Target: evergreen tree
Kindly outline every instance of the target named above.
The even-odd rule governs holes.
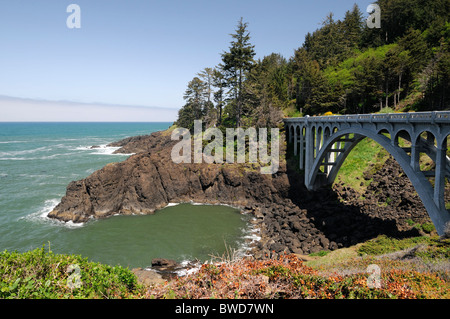
[[[342,23],[343,32],[344,38],[348,51],[359,47],[363,28],[363,23],[362,14],[357,4],[354,4],[353,9],[346,12],[345,17]]]
[[[414,74],[421,71],[427,64],[431,57],[426,41],[419,30],[409,29],[402,38],[399,39],[398,42],[403,48],[403,49],[408,51],[410,56],[409,67],[412,73]]]
[[[250,35],[247,29],[248,24],[243,22],[242,17],[238,24],[235,34],[231,34],[234,40],[232,41],[228,52],[222,53],[223,69],[228,80],[228,85],[230,88],[230,92],[235,100],[235,106],[236,126],[240,127],[243,101],[242,102],[243,94],[243,84],[246,78],[247,74],[254,64],[253,58],[255,54],[254,47],[250,42]]]
[[[265,127],[276,127],[281,120],[282,116],[281,111],[286,105],[288,101],[287,88],[287,79],[286,75],[287,61],[280,55],[274,53],[258,61],[249,73],[245,86],[245,90],[247,98],[246,102],[250,105],[248,114],[252,120],[247,121],[248,126]]]
[[[377,0],[381,10],[381,28],[368,28],[357,5],[346,12],[342,21],[335,20],[332,13],[327,16],[319,29],[306,35],[303,44],[288,61],[278,54],[271,54],[255,62],[255,54],[246,23],[241,19],[236,28],[228,51],[221,54],[222,63],[213,69],[205,68],[188,85],[185,95],[186,104],[179,112],[178,125],[191,128],[195,119],[203,119],[207,126],[218,125],[223,128],[230,127],[275,127],[281,118],[281,110],[287,110],[291,114],[298,113],[317,115],[329,111],[336,113],[359,113],[376,112],[387,106],[405,110],[409,109],[420,110],[449,109],[450,73],[450,0]]]
[[[213,84],[213,80],[214,70],[211,68],[209,68],[207,67],[197,74],[204,83],[206,92],[205,92],[208,104],[210,101],[211,103],[212,88]]]
[[[223,71],[223,67],[220,63],[216,68],[213,69],[212,80],[213,86],[218,89],[213,93],[213,98],[216,103],[216,105],[218,112],[217,122],[220,126],[222,124],[223,110],[223,108],[225,104],[225,94],[224,89],[226,88],[227,84]]]
[[[208,94],[207,90],[207,86],[199,77],[194,77],[188,84],[188,85],[183,98],[187,101],[188,104],[192,104],[196,106],[198,111],[196,113],[196,118],[200,119],[201,115],[201,111],[204,105],[203,105]]]
[[[203,119],[207,127],[211,127],[216,125],[218,120],[217,110],[214,107],[214,105],[211,99],[213,92],[213,79],[214,69],[207,67],[197,74],[200,77],[204,84],[204,87],[206,100],[204,104],[204,117]]]
[[[186,102],[185,106],[179,110],[177,123],[175,124],[181,127],[190,129],[192,132],[194,125],[194,120],[201,120],[206,113],[208,106],[206,99],[207,93],[207,87],[205,83],[200,79],[198,77],[194,77],[188,84],[187,88],[183,97]]]

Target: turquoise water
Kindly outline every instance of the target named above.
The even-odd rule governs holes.
[[[130,136],[142,135],[168,128],[172,123],[0,123],[0,250],[11,250],[24,251],[50,245],[51,250],[56,253],[79,254],[92,260],[114,265],[119,264],[126,267],[149,267],[152,258],[168,258],[180,261],[194,259],[205,260],[210,259],[211,255],[222,255],[225,250],[225,244],[236,249],[243,248],[251,230],[248,223],[249,217],[239,213],[236,209],[225,206],[196,205],[184,204],[168,207],[150,216],[117,216],[102,220],[93,221],[80,226],[58,222],[45,217],[65,194],[66,187],[71,181],[82,179],[109,163],[125,160],[129,155],[116,155],[111,153],[117,148],[105,147],[109,143]],[[91,145],[99,145],[100,148],[91,149]]]

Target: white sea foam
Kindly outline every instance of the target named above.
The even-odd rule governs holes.
[[[39,216],[47,218],[48,214],[59,204],[60,200],[58,199],[52,199],[46,201],[44,206],[41,210],[41,215]]]
[[[27,220],[34,222],[43,223],[41,222],[47,223],[51,223],[55,225],[65,226],[69,228],[75,228],[79,227],[84,226],[84,223],[73,223],[72,221],[66,222],[61,221],[54,219],[48,217],[48,214],[59,204],[60,200],[58,199],[49,199],[51,200],[46,200],[42,208],[39,210],[26,216],[21,218]]]
[[[37,211],[26,216],[21,218],[22,219],[35,220],[41,220],[47,218],[47,216],[58,204],[59,203],[59,199],[49,199],[51,200],[46,200],[42,208]]]
[[[196,273],[197,272],[201,269],[202,263],[200,262],[194,262],[191,260],[182,260],[184,261],[180,262],[181,269],[176,270],[175,272],[177,275],[178,276],[184,276]]]
[[[0,144],[10,144],[21,143],[25,143],[29,141],[18,141],[12,140],[14,141],[0,141]]]
[[[75,150],[91,151],[91,154],[101,155],[110,155],[127,156],[134,155],[134,153],[127,154],[119,153],[115,154],[114,152],[119,149],[121,148],[119,147],[115,147],[107,146],[107,144],[101,144],[96,147],[88,146],[79,146],[74,149]]]
[[[120,148],[121,147],[109,147],[106,145],[100,145],[100,147],[92,149],[93,150],[93,154],[106,155],[116,155],[112,153]]]
[[[12,157],[20,155],[32,154],[37,152],[42,151],[48,150],[48,148],[46,147],[40,147],[40,148],[17,151],[14,151],[0,152],[0,156],[4,157],[6,156],[10,156]]]
[[[0,157],[0,161],[4,161],[8,160],[9,161],[24,161],[43,160],[51,159],[55,158],[67,156],[70,156],[70,154],[63,153],[61,154],[55,154],[43,156],[35,157]]]
[[[0,161],[4,161],[8,160],[9,161],[19,161],[30,160],[30,158],[20,157],[0,157]]]
[[[75,223],[71,221],[67,221],[69,222],[59,222],[64,224],[63,225],[69,228],[76,228],[81,227],[85,225],[85,223]]]
[[[24,173],[22,174],[18,174],[19,177],[24,177],[35,178],[39,178],[52,177],[55,175],[39,174],[28,174]]]

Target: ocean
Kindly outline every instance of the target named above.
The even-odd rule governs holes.
[[[209,260],[213,256],[222,256],[228,247],[245,254],[249,241],[256,240],[248,216],[240,213],[237,209],[227,206],[188,204],[170,205],[152,215],[126,216],[116,216],[101,220],[95,220],[82,224],[64,223],[48,218],[47,214],[56,206],[64,195],[68,184],[72,181],[82,179],[109,163],[126,160],[131,154],[112,154],[118,148],[106,147],[110,143],[131,136],[144,135],[170,127],[171,123],[0,123],[0,250],[24,252],[45,246],[55,253],[80,255],[92,261],[132,268],[150,266],[152,258],[168,258],[180,262],[197,259],[201,261]],[[92,149],[93,144],[101,147]]]

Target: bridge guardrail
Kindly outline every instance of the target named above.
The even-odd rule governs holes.
[[[369,114],[340,115],[322,116],[310,116],[291,118],[285,118],[284,122],[357,122],[413,122],[417,123],[419,122],[434,123],[432,122],[441,123],[450,123],[450,111],[433,111],[431,112],[422,112],[400,113]]]

